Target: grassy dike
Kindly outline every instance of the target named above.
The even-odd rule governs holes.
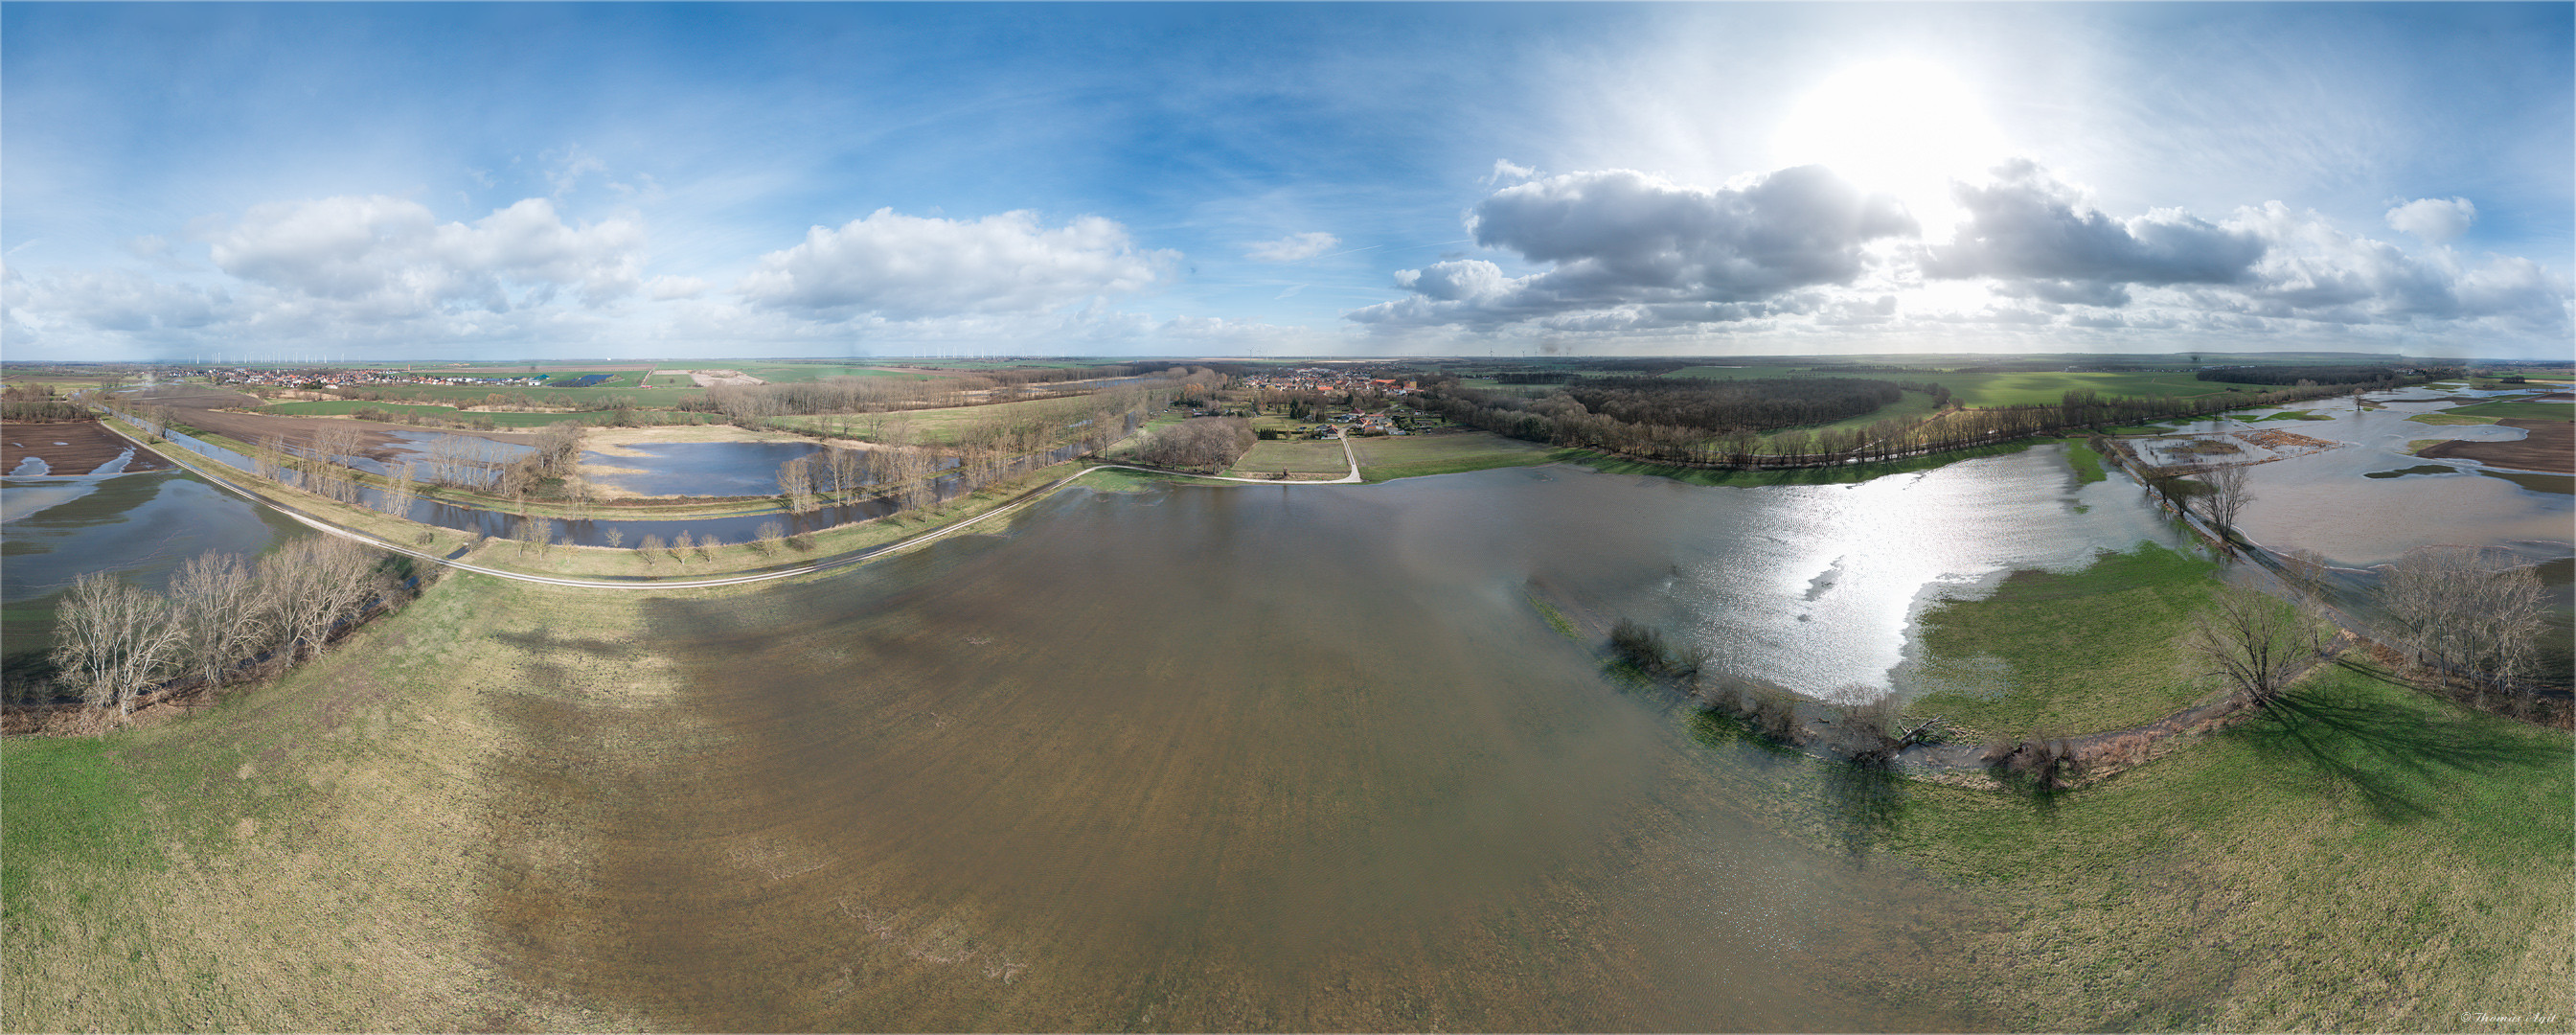
[[[2576,738],[2456,707],[2360,662],[2325,667],[2298,685],[2288,703],[2152,762],[2064,793],[2000,792],[1794,757],[1789,772],[1824,772],[1835,794],[1802,800],[1788,780],[1760,806],[1815,840],[1924,867],[1997,904],[2004,920],[1963,931],[1971,950],[1935,978],[1883,991],[1977,1005],[2019,1030],[2345,1030],[2562,1031],[2576,1011],[2576,901],[2566,884],[2576,860],[2567,825],[2576,808]],[[2201,692],[2173,646],[2214,580],[2215,562],[2145,544],[2074,573],[2017,572],[1988,598],[1944,604],[1922,620],[1931,669],[1951,664],[1987,679],[1918,698],[1909,712],[1948,715],[1974,731],[2076,733],[2127,726],[2186,704]],[[1733,722],[1701,716],[1704,737],[1742,736]]]
[[[2234,728],[2179,753],[2086,788],[2039,797],[1912,781],[1800,757],[1798,767],[1828,767],[1828,798],[1799,800],[1786,782],[1761,805],[1817,841],[1922,867],[1993,903],[1998,914],[1959,930],[1967,945],[1936,977],[1888,986],[1885,993],[1978,1005],[2011,1029],[2045,1031],[2566,1031],[2576,919],[2570,896],[2571,743],[2568,735],[2461,710],[2389,682],[2383,672],[2338,669],[2306,685],[2296,707]]]
[[[636,1027],[639,1019],[596,1014],[491,969],[501,950],[487,942],[477,915],[502,864],[575,873],[586,863],[582,847],[549,836],[547,815],[504,810],[510,761],[546,746],[523,743],[506,711],[572,696],[602,707],[643,707],[674,690],[670,663],[633,634],[643,626],[636,596],[547,588],[454,574],[397,615],[363,628],[327,654],[266,685],[240,690],[203,712],[95,738],[20,738],[0,744],[0,797],[8,806],[0,843],[0,1026],[10,1030],[352,1030]],[[557,638],[635,640],[632,652],[587,657],[580,672],[562,671]]]

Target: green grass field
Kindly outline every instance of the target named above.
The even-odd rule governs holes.
[[[2576,418],[2576,404],[2565,402],[2532,402],[2500,401],[2457,407],[2444,412],[2441,416],[2464,416],[2493,418],[2567,421]]]
[[[1418,436],[1359,438],[1351,440],[1354,453],[1360,463],[1363,480],[1368,482],[1514,466],[1526,466],[1557,462],[1570,457],[1573,452],[1480,431]]]
[[[2555,1031],[2567,1024],[2576,897],[2567,892],[2576,771],[2570,735],[2462,710],[2392,682],[2383,671],[2334,667],[2302,684],[2285,708],[2085,789],[2038,797],[1887,779],[1848,769],[1835,819],[1859,819],[1863,842],[1992,897],[2000,915],[1979,920],[1942,987],[1922,991],[1984,1004],[2010,1029],[2049,1031]],[[2471,1013],[2524,1018],[2519,1024],[2465,1020]]]
[[[1256,442],[1227,474],[1238,477],[1260,477],[1284,470],[1292,473],[1308,473],[1342,475],[1349,472],[1349,463],[1341,443],[1334,440],[1304,441],[1269,440]]]
[[[2200,381],[2187,372],[2128,373],[2015,372],[1958,374],[1933,371],[1835,373],[1830,370],[1816,371],[1789,366],[1752,366],[1744,367],[1690,367],[1665,376],[1719,378],[1846,376],[1911,383],[1933,383],[1945,386],[1965,405],[1989,406],[2060,402],[2065,391],[2090,388],[2105,396],[2195,396],[2219,393],[2234,387],[2251,391],[2253,387]]]
[[[524,398],[534,405],[576,408],[595,406],[611,395],[632,400],[638,408],[675,409],[683,401],[701,396],[703,391],[695,388],[553,389],[537,387],[468,386],[454,385],[391,385],[369,387],[388,399],[433,404],[481,405],[494,393],[513,401]]]
[[[2438,426],[2453,425],[2471,425],[2494,424],[2499,418],[2495,417],[2463,415],[2455,412],[2417,414],[2406,417],[2408,421]]]
[[[2074,572],[2016,571],[1987,598],[1946,603],[1927,610],[1921,618],[1925,684],[1942,688],[1915,701],[1911,710],[1950,717],[1973,738],[1988,736],[2072,735],[2132,727],[2181,709],[2211,690],[2192,676],[2188,660],[2176,645],[2215,584],[2216,563],[2143,542],[2130,552],[2101,555],[2092,565]]]
[[[261,407],[256,413],[305,416],[347,416],[362,408],[374,407],[397,416],[410,413],[446,421],[470,422],[485,419],[500,427],[517,428],[541,427],[567,421],[598,421],[610,415],[605,411],[548,412],[465,412],[449,406],[405,404],[346,400],[284,402]],[[641,421],[656,423],[685,419],[686,415],[678,411],[637,411]]]
[[[913,380],[928,380],[930,375],[914,372],[885,369],[880,367],[834,362],[799,363],[760,363],[702,366],[697,369],[734,369],[772,383],[810,382],[838,376],[889,377]]]

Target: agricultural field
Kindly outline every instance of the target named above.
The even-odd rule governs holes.
[[[1283,470],[1294,474],[1321,474],[1344,475],[1349,471],[1349,463],[1340,442],[1328,439],[1316,441],[1269,440],[1256,442],[1227,474],[1236,477],[1263,477]]]
[[[723,369],[733,369],[770,383],[790,383],[815,381],[841,376],[901,378],[926,381],[931,375],[921,373],[888,369],[883,367],[838,363],[801,363],[738,363],[723,365]],[[676,379],[685,385],[688,378],[681,376]],[[661,369],[673,369],[672,364],[664,364]]]
[[[2568,421],[2576,418],[2576,403],[2563,402],[2498,401],[2453,408],[2435,416],[2478,417],[2492,419],[2518,419]]]
[[[1400,478],[1556,462],[1566,458],[1569,451],[1480,431],[1397,437],[1356,438],[1351,441],[1365,481],[1377,482]]]
[[[1845,376],[1913,383],[1931,383],[1946,386],[1962,404],[1972,406],[1992,406],[2058,403],[2066,391],[2090,389],[2106,396],[2150,397],[2207,395],[2247,387],[2199,380],[2190,372],[2110,373],[2054,372],[1950,373],[1931,370],[1896,372],[1839,372],[1786,366],[1748,367],[1691,367],[1665,375],[1671,377],[1727,378]]]
[[[468,412],[447,406],[349,400],[323,400],[273,404],[254,411],[263,414],[294,416],[349,416],[363,408],[375,408],[400,417],[408,413],[445,421],[471,422],[488,419],[497,427],[520,428],[540,427],[567,421],[595,420],[607,416],[607,411],[489,412]],[[638,410],[638,420],[650,423],[685,417],[680,411],[657,410]]]

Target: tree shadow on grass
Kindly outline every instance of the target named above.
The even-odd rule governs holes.
[[[2291,691],[2269,704],[2264,718],[2245,727],[2242,734],[2260,751],[2282,761],[2302,764],[2330,785],[2350,789],[2381,819],[2401,824],[2434,815],[2451,782],[2463,776],[2566,762],[2564,752],[2532,738],[2517,736],[2508,725],[2404,700],[2373,699],[2352,689],[2327,685]],[[2384,673],[2345,661],[2339,666],[2376,682],[2403,687]]]

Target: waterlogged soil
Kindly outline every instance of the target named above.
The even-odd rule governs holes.
[[[1559,507],[1556,488],[1515,471],[1474,475],[1456,500],[1439,491],[1169,488],[1053,496],[999,535],[972,535],[827,580],[736,596],[638,600],[631,636],[554,630],[560,602],[530,589],[493,645],[519,661],[495,687],[515,745],[474,782],[490,789],[498,868],[482,918],[512,980],[667,1029],[1028,1030],[1926,1030],[1992,1026],[1929,988],[1956,933],[1996,927],[1986,908],[1867,851],[1874,821],[1818,769],[1730,739],[1701,742],[1668,694],[1625,691],[1526,602],[1533,579],[1612,607],[1662,595],[1662,564],[1594,571],[1589,550],[1490,549],[1531,522],[1566,522],[1564,543],[1591,542],[1623,517]],[[1839,851],[1780,829],[1773,780],[1792,780]]]
[[[130,473],[168,469],[171,464],[145,451],[134,450],[130,442],[105,430],[95,421],[47,423],[13,423],[0,425],[0,469],[15,476],[24,468],[27,475],[60,476],[89,474],[122,458],[127,462],[116,471]],[[41,462],[41,472],[26,463],[31,458]]]

